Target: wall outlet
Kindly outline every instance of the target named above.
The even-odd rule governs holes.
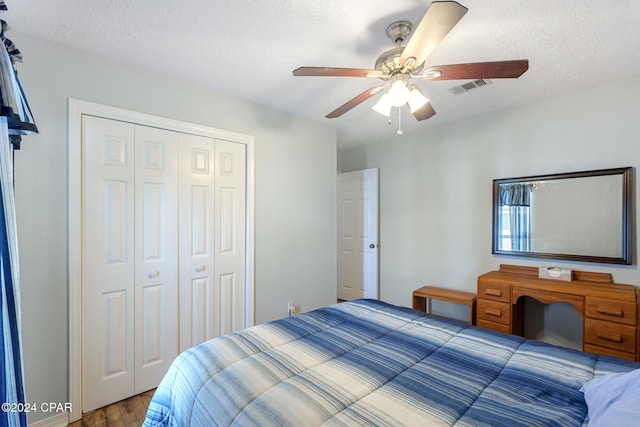
[[[289,316],[294,315],[295,313],[295,302],[293,301],[289,301],[288,303],[288,307],[287,311]]]

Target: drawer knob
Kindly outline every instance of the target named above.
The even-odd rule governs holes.
[[[492,296],[501,297],[502,295],[502,291],[499,289],[491,289],[487,288],[485,292],[487,296],[488,295]]]
[[[605,333],[597,332],[596,336],[600,339],[617,343],[622,343],[623,339],[622,335],[613,333]]]

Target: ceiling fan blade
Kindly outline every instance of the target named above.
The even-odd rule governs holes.
[[[414,117],[419,121],[425,120],[435,115],[436,113],[432,106],[430,102],[428,102],[423,106],[417,110],[413,113]]]
[[[424,78],[428,80],[470,80],[486,78],[488,79],[507,78],[517,78],[528,70],[528,60],[513,60],[509,61],[503,61],[446,65],[429,67],[422,73]]]
[[[342,77],[379,77],[383,76],[383,72],[372,69],[348,68],[322,67],[299,67],[293,71],[293,76],[319,76]]]
[[[335,118],[339,117],[353,108],[380,92],[385,86],[371,88],[367,90],[348,101],[344,104],[325,116],[327,118]]]
[[[409,68],[414,69],[421,65],[431,53],[440,43],[444,38],[466,13],[468,9],[454,1],[433,1],[429,7],[422,20],[415,30],[401,56],[400,63],[404,66],[409,58],[414,58]]]

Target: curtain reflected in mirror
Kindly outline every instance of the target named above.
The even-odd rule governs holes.
[[[530,202],[531,188],[530,184],[508,184],[500,187],[498,216],[499,230],[499,247],[504,250],[529,252],[531,250],[530,237]]]
[[[632,260],[631,246],[632,168],[618,168],[603,170],[494,180],[493,197],[493,253],[498,254],[608,263],[631,264]]]

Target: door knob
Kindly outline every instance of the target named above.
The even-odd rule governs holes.
[[[150,272],[148,275],[149,278],[151,279],[159,277],[160,273],[157,269],[156,271]]]
[[[369,245],[370,246],[368,247],[372,249],[376,247],[376,245],[372,243]]]
[[[205,271],[206,270],[206,266],[204,265],[200,265],[202,266],[196,267],[196,272],[200,273],[201,272]]]

